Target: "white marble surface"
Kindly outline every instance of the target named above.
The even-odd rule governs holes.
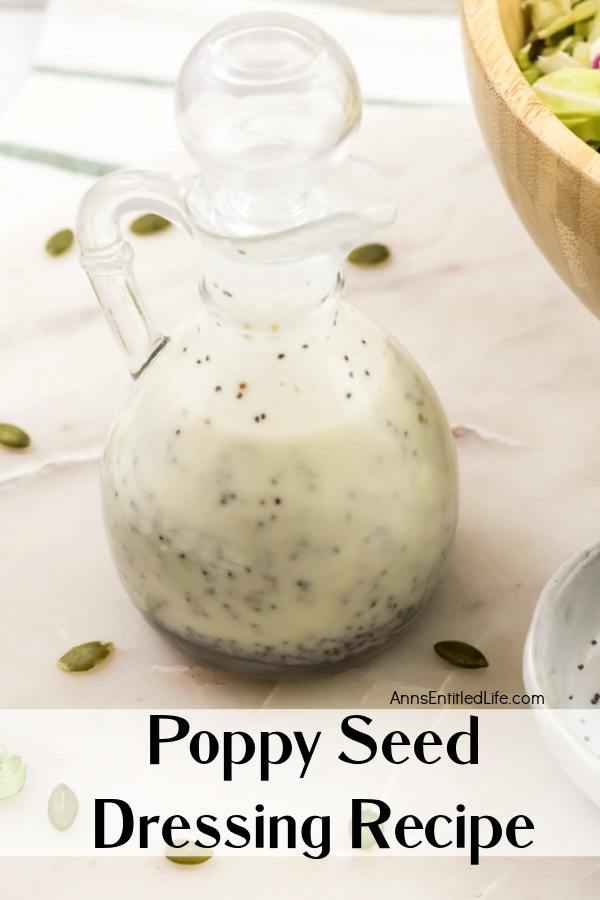
[[[5,601],[12,628],[0,635],[1,658],[19,677],[0,686],[0,699],[6,705],[146,705],[159,704],[386,705],[393,687],[416,685],[449,689],[479,685],[520,691],[522,643],[538,591],[561,559],[595,537],[600,491],[596,486],[597,442],[595,417],[600,327],[571,297],[531,245],[509,207],[490,166],[470,110],[374,109],[366,112],[361,149],[383,167],[402,206],[397,223],[380,237],[394,250],[394,264],[377,270],[348,271],[348,299],[395,332],[426,369],[441,395],[452,423],[471,430],[457,439],[462,475],[462,506],[458,536],[452,559],[431,607],[398,645],[366,666],[326,679],[297,684],[263,685],[187,667],[184,660],[145,625],[124,598],[106,551],[98,501],[97,462],[109,420],[129,379],[74,257],[47,261],[40,247],[54,225],[68,224],[49,210],[29,219],[26,235],[7,237],[6,295],[20,299],[3,308],[4,415],[30,430],[34,443],[28,452],[1,454],[0,483],[5,505],[0,527],[1,545],[20,549],[7,555]],[[175,232],[136,243],[141,280],[151,305],[166,328],[194,303],[194,263],[188,240]],[[95,634],[116,640],[121,651],[98,678],[69,680],[49,666],[58,649]],[[471,640],[486,650],[492,665],[482,674],[449,669],[431,651],[433,641],[449,637]],[[22,645],[33,640],[38,652],[23,656]],[[440,159],[439,135],[444,134],[444,153]]]
[[[0,110],[11,101],[27,73],[33,57],[43,21],[43,13],[41,9],[10,6],[2,7],[0,4]]]
[[[470,110],[457,93],[455,106],[442,98],[425,108],[388,104],[366,106],[360,151],[384,169],[401,206],[397,223],[380,237],[393,249],[393,263],[380,269],[348,272],[348,299],[397,334],[430,375],[456,427],[462,479],[462,506],[456,547],[432,605],[400,643],[368,664],[329,678],[290,684],[265,684],[196,668],[149,628],[127,601],[110,562],[99,514],[98,459],[111,416],[128,384],[125,369],[73,254],[49,261],[42,248],[52,231],[72,224],[78,199],[89,178],[0,156],[1,228],[0,271],[0,417],[24,426],[34,438],[30,451],[0,453],[0,475],[3,627],[0,631],[0,705],[5,707],[148,706],[387,706],[391,690],[413,688],[522,690],[521,652],[532,609],[542,584],[566,555],[597,538],[600,503],[599,454],[600,326],[574,300],[530,242],[500,189]],[[244,884],[244,897],[388,897],[391,892],[411,900],[468,900],[598,898],[600,874],[596,861],[489,860],[476,870],[457,860],[438,861],[218,862],[195,872],[143,861],[3,861],[0,875],[11,899],[121,896],[124,884],[149,898],[206,896],[229,899]],[[0,123],[0,139],[28,144],[43,131],[44,146],[59,149],[61,129],[81,141],[76,151],[91,156],[91,143],[104,159],[178,167],[185,165],[171,133],[169,92],[147,94],[141,107],[124,86],[76,85],[86,107],[75,107],[75,86],[63,77],[31,76]],[[174,232],[135,242],[140,280],[159,321],[166,329],[194,304],[195,257],[187,238]],[[94,638],[113,640],[119,648],[107,666],[87,677],[69,678],[55,668],[55,659],[71,644]],[[431,650],[435,640],[454,637],[472,641],[487,653],[491,667],[483,673],[449,669]],[[113,126],[97,117],[107,101],[115,108]],[[43,103],[49,94],[57,98],[51,122]],[[65,0],[58,11],[67,15],[78,4]],[[451,45],[448,58],[460,65],[458,46]],[[53,44],[46,32],[43,51],[49,60]],[[123,156],[110,156],[112,148],[124,148]]]

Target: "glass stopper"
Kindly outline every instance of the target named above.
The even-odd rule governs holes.
[[[230,214],[255,225],[296,220],[309,208],[312,191],[349,151],[350,142],[360,123],[362,98],[353,65],[339,45],[314,24],[292,15],[273,13],[251,13],[230,18],[205,35],[190,51],[181,69],[176,90],[177,125],[184,142],[221,204],[226,193]]]

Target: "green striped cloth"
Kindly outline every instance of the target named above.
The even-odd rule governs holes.
[[[92,175],[102,174],[115,166],[149,161],[176,147],[171,111],[172,91],[180,64],[192,45],[205,31],[227,16],[265,7],[264,2],[249,0],[202,0],[124,0],[117,2],[94,0],[51,0],[34,70],[20,98],[0,123],[0,154]],[[309,17],[330,32],[343,44],[357,67],[367,105],[445,105],[466,102],[455,17],[388,14],[314,2],[284,2],[276,0],[270,6]]]

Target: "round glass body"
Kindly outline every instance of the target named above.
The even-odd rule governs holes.
[[[421,370],[391,337],[348,305],[332,299],[292,329],[267,328],[255,334],[223,325],[219,316],[207,310],[186,324],[133,386],[112,429],[103,463],[104,506],[113,554],[127,592],[147,617],[185,644],[199,660],[237,670],[278,677],[341,667],[387,644],[413,619],[431,592],[452,543],[457,515],[457,471],[453,440],[439,402]]]

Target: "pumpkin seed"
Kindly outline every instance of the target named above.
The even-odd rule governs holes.
[[[170,227],[171,222],[157,214],[149,213],[141,216],[134,220],[130,225],[130,229],[134,234],[141,235],[146,235],[155,233]]]
[[[93,641],[77,645],[68,651],[58,660],[57,665],[60,670],[67,672],[78,672],[87,671],[93,668],[108,657],[114,648],[114,644],[110,642]]]
[[[380,810],[373,804],[363,804],[361,810],[361,822],[366,824],[369,823],[377,822],[381,814]],[[360,846],[360,850],[369,850],[373,847],[377,846],[377,842],[370,828],[367,834],[362,834],[363,830],[361,827]],[[353,822],[350,820],[348,829],[351,837],[353,832]],[[385,823],[380,826],[381,832],[385,834]]]
[[[74,232],[70,229],[64,229],[57,232],[48,239],[45,246],[46,251],[49,255],[54,256],[61,255],[70,249],[74,241]]]
[[[358,246],[349,253],[347,258],[350,263],[361,266],[368,266],[378,264],[384,261],[390,257],[390,251],[388,247],[382,244],[375,243]]]
[[[0,423],[0,444],[11,448],[20,449],[28,447],[31,442],[29,435],[19,427],[6,423]]]
[[[26,775],[26,768],[21,759],[18,755],[10,755],[5,747],[0,747],[0,799],[8,798],[20,792],[24,786]]]
[[[70,787],[63,783],[56,786],[51,793],[48,802],[48,816],[51,823],[57,830],[62,831],[68,830],[72,825],[77,817],[79,805],[75,794]]]
[[[167,855],[165,858],[171,862],[180,865],[186,865],[190,866],[195,865],[199,865],[211,859],[211,855]]]
[[[488,660],[478,649],[467,643],[460,641],[443,641],[435,644],[434,649],[437,654],[446,661],[457,667],[466,668],[481,668],[489,666]]]

